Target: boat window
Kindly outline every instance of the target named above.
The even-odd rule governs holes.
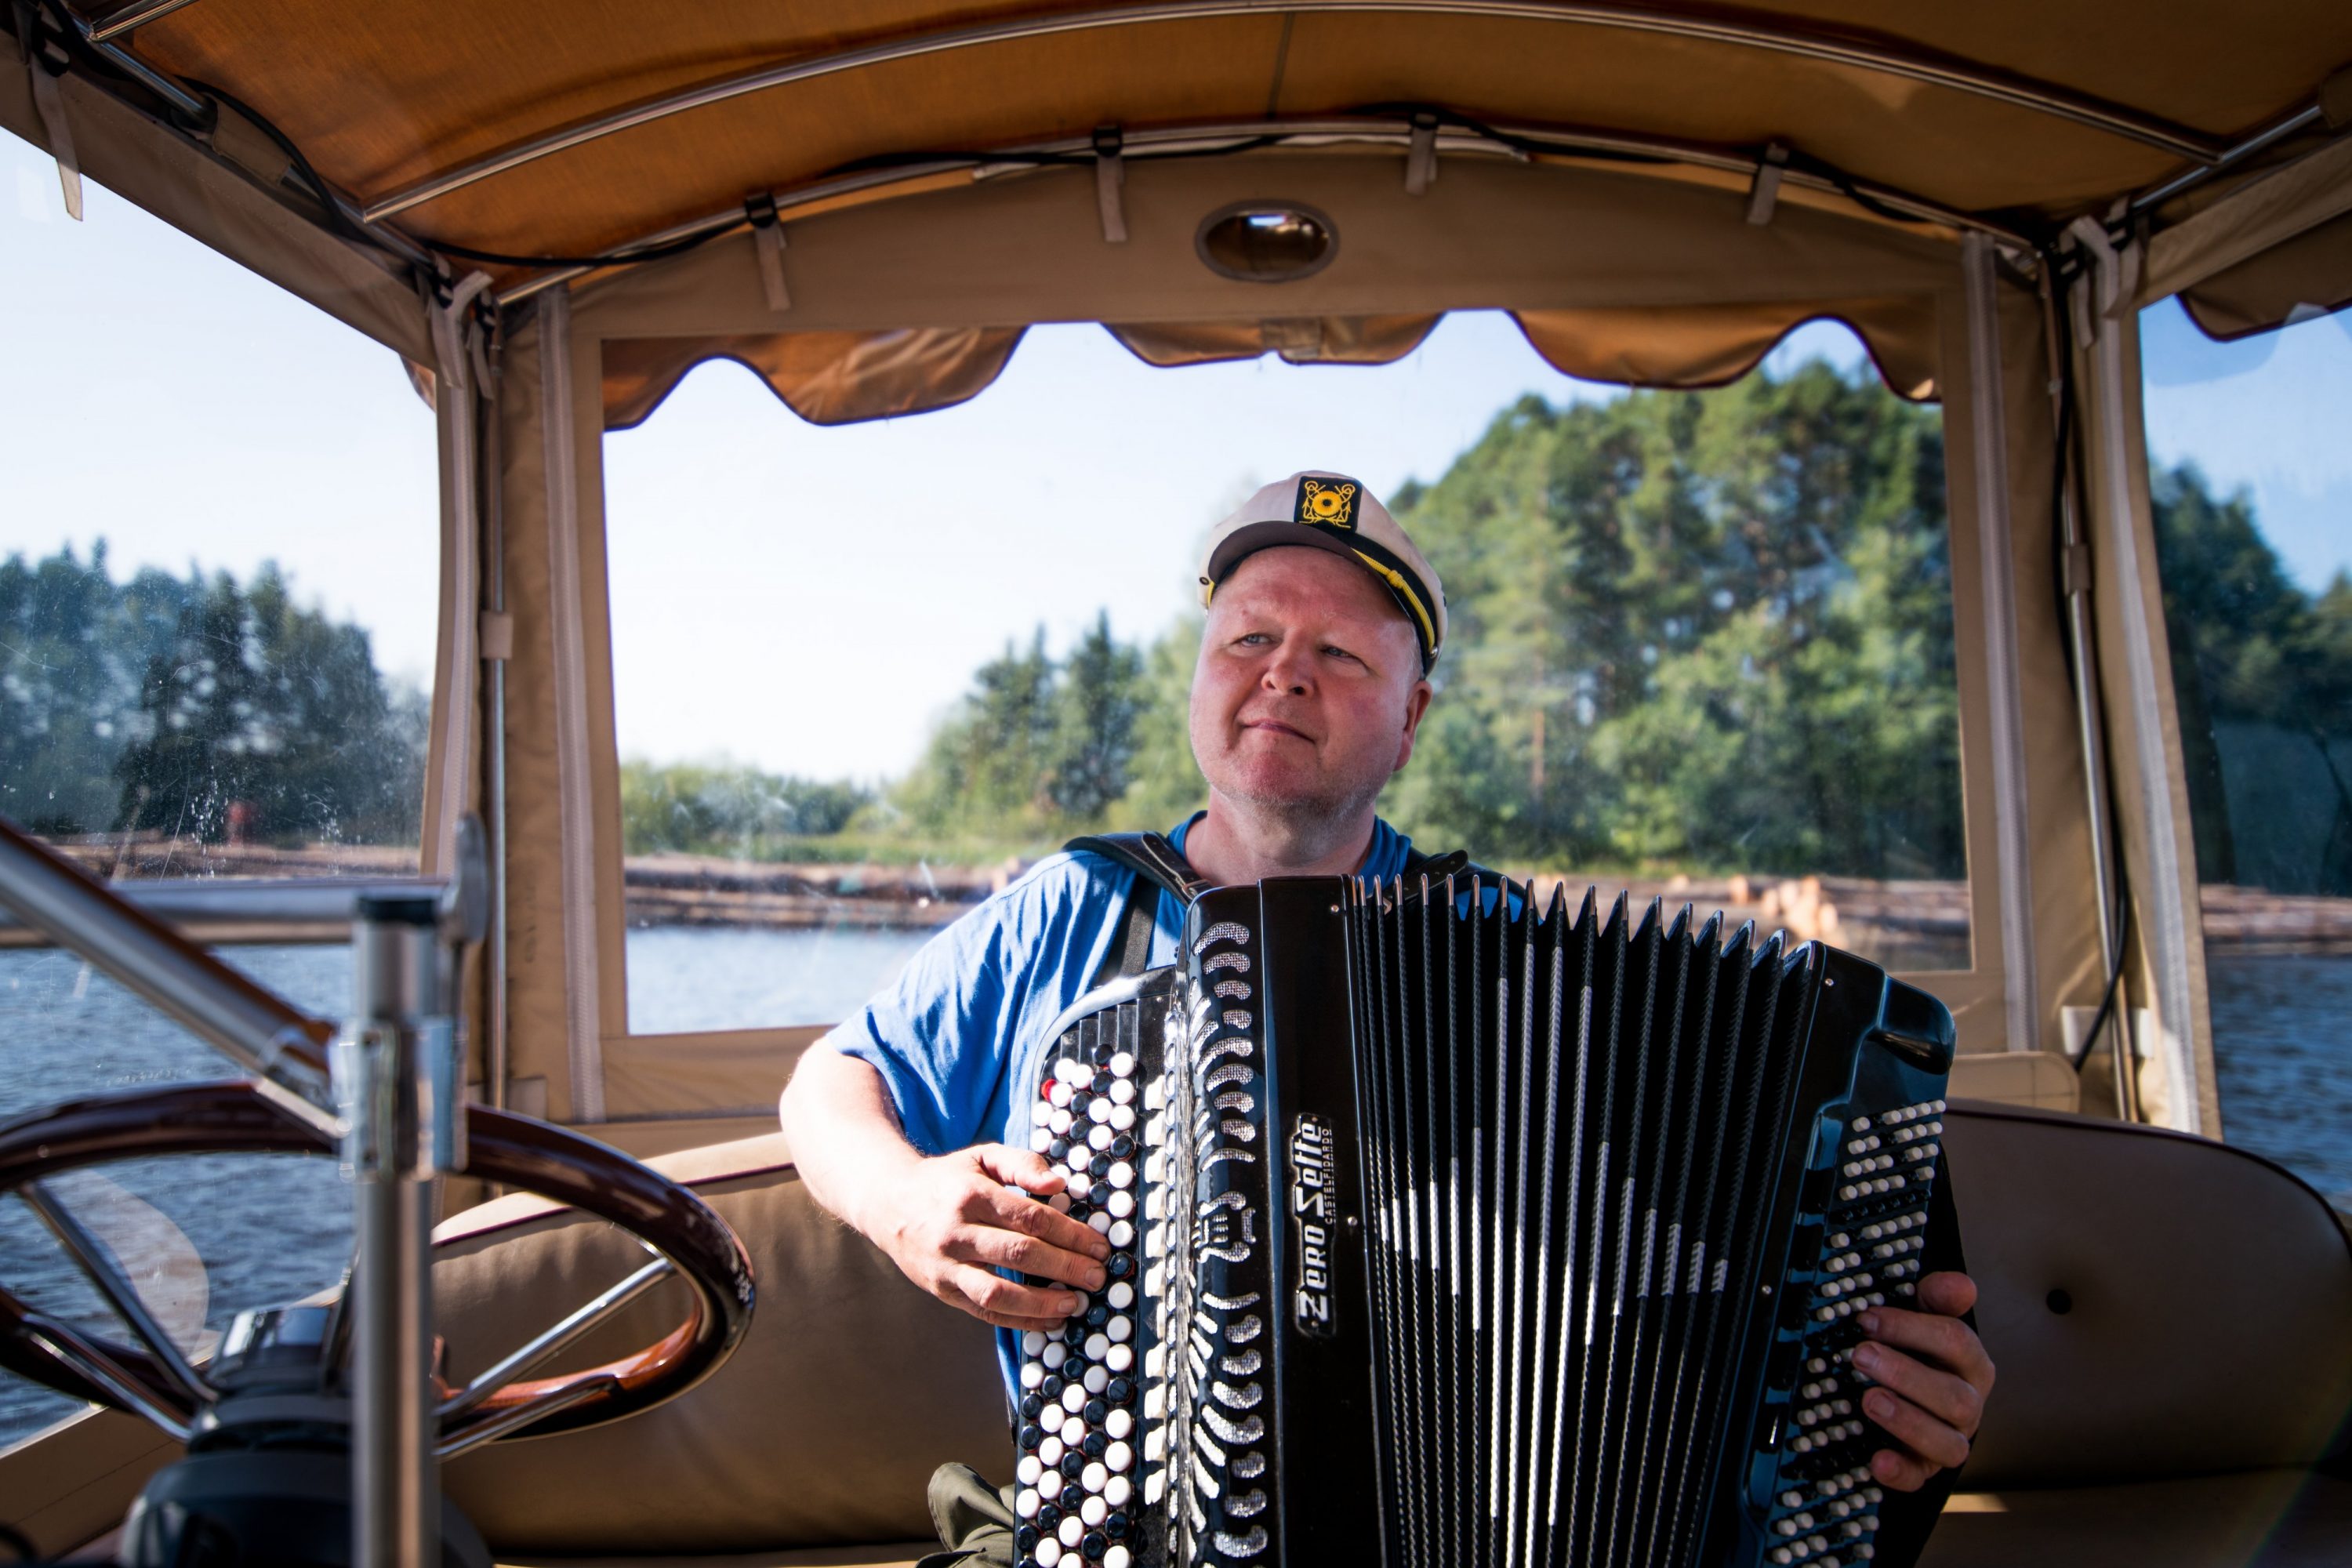
[[[1387,500],[1443,574],[1454,621],[1419,749],[1381,806],[1418,844],[1544,879],[1623,885],[1830,939],[1907,971],[1968,969],[1970,960],[1940,413],[1890,395],[1843,327],[1807,326],[1738,384],[1705,393],[1633,392],[1570,381],[1542,363],[1507,315],[1450,316],[1407,359],[1388,367],[1251,362],[1154,370],[1092,325],[1033,328],[999,381],[967,405],[912,418],[825,429],[800,422],[739,364],[703,365],[644,424],[604,441],[608,567],[628,916],[628,1020],[641,1035],[834,1021],[856,1009],[937,928],[1077,832],[1174,826],[1203,802],[1184,719],[1201,621],[1193,586],[1205,531],[1260,484],[1308,466],[1355,474]]]
[[[0,314],[0,374],[8,390],[0,441],[9,500],[0,510],[0,811],[108,878],[408,872],[416,868],[425,721],[437,619],[437,502],[433,422],[394,354],[86,180],[84,223],[62,213],[55,163],[20,141],[0,135],[0,279],[15,307]],[[349,1200],[331,1160],[268,1156],[125,1163],[59,1180],[57,1192],[117,1252],[164,1320],[197,1348],[238,1309],[279,1305],[335,1283],[349,1252]],[[230,1064],[68,953],[16,947],[0,952],[0,1121],[89,1093],[228,1076]],[[91,1310],[58,1247],[19,1202],[0,1202],[5,1284],[71,1317]],[[340,1016],[351,990],[347,948],[247,947],[223,954],[305,1008]],[[0,1373],[0,1447],[72,1411],[72,1402]]]
[[[433,420],[394,353],[100,188],[89,186],[83,223],[65,218],[54,166],[20,141],[4,139],[11,188],[0,213],[0,275],[21,307],[0,314],[0,370],[12,392],[0,441],[10,500],[0,515],[0,810],[108,877],[320,874],[415,870],[438,589],[437,487]]]
[[[2352,1013],[2352,455],[2342,439],[2343,409],[2352,405],[2352,314],[2321,318],[2231,345],[2206,340],[2176,302],[2166,301],[2142,315],[2147,430],[2157,541],[2201,898],[2208,986],[2223,1135],[2285,1163],[2352,1213],[2352,1055],[2343,1041]]]

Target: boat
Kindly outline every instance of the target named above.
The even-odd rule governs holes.
[[[2069,0],[1874,13],[1827,4],[1714,6],[1550,0],[1202,0],[646,8],[267,0],[38,0],[2,18],[24,68],[0,70],[0,126],[55,156],[68,194],[84,174],[400,356],[432,400],[439,468],[439,617],[416,877],[98,884],[12,832],[0,889],[25,938],[69,945],[242,1061],[261,1086],[57,1110],[0,1131],[0,1164],[71,1130],[78,1158],[178,1147],[335,1147],[328,1020],[300,1015],[189,945],[301,930],[412,955],[376,1021],[468,1088],[471,1146],[381,1180],[436,1202],[428,1289],[454,1407],[405,1442],[499,1563],[907,1564],[929,1549],[923,1483],[935,1464],[1009,1451],[986,1331],[919,1295],[803,1194],[769,1108],[822,1026],[651,1036],[629,1029],[603,444],[710,358],[733,358],[816,423],[919,416],[980,394],[1039,322],[1097,322],[1158,366],[1257,356],[1370,364],[1400,358],[1449,311],[1505,310],[1552,365],[1586,379],[1671,389],[1733,382],[1804,321],[1845,322],[1893,391],[1942,409],[1967,871],[1968,966],[1907,975],[1944,1002],[1960,1031],[1948,1143],[2000,1390],[1925,1561],[1932,1568],[2063,1561],[2162,1567],[2342,1562],[2352,1551],[2344,1420],[2352,1405],[2352,1248],[2343,1219],[2301,1179],[2227,1140],[2215,1065],[2189,777],[2149,493],[2138,311],[2174,297],[2214,337],[2245,340],[2352,303],[2352,10],[2304,0],[2252,12]],[[180,1458],[195,1412],[59,1352],[17,1303],[0,1325],[10,1366],[102,1401],[0,1454],[0,1520],[40,1553],[112,1556],[135,1499]],[[246,1320],[204,1366],[145,1365],[164,1392],[336,1346],[337,1304],[314,1300]],[[440,984],[420,952],[446,939],[471,954]],[[457,1020],[446,1038],[410,1027],[420,995]],[[528,1381],[554,1355],[590,1370]]]

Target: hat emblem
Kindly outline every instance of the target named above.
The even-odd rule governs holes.
[[[1300,482],[1295,517],[1297,522],[1352,529],[1359,486],[1353,481],[1303,478]]]

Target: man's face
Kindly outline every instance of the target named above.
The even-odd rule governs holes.
[[[1344,815],[1368,804],[1411,755],[1416,728],[1432,691],[1422,675],[1417,638],[1394,600],[1359,565],[1318,547],[1276,547],[1248,556],[1214,592],[1190,697],[1190,736],[1196,760],[1213,791],[1293,818]]]

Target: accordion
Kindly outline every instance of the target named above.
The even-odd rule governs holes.
[[[1373,888],[1339,877],[1214,889],[1192,902],[1180,963],[1099,988],[1063,1017],[1034,1089],[1035,1143],[1068,1182],[1050,1201],[1108,1236],[1109,1281],[1058,1334],[1026,1334],[1019,1373],[1017,1561],[1045,1568],[1309,1564],[1851,1565],[1872,1558],[1881,1498],[1867,1460],[1886,1440],[1863,1421],[1853,1314],[1913,1294],[1937,1160],[1954,1025],[1940,1003],[1846,952],[1649,910],[1536,907],[1524,889],[1465,882]]]

